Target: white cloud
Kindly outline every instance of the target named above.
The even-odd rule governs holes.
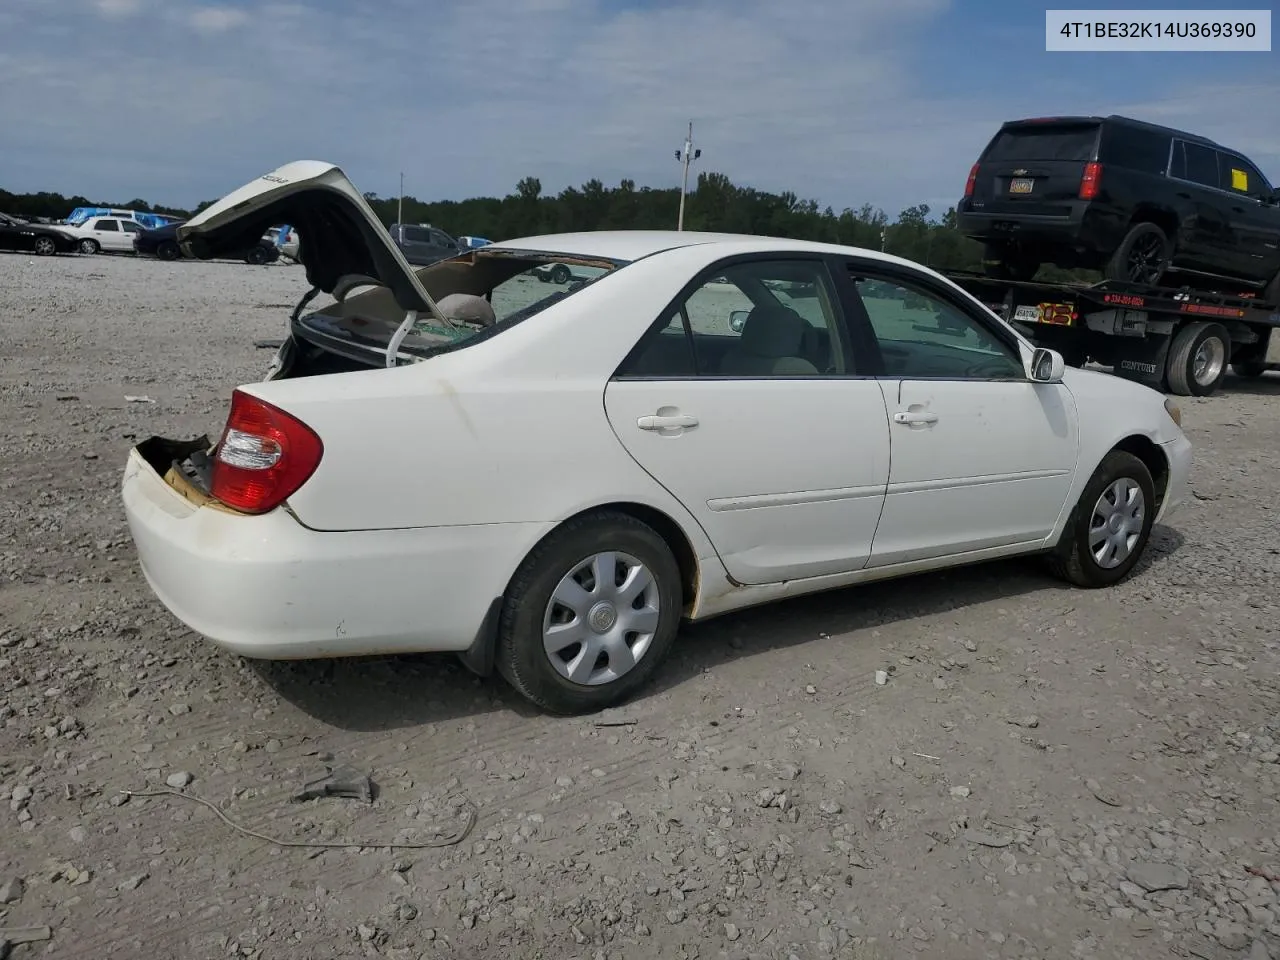
[[[198,31],[205,33],[221,33],[243,24],[250,18],[243,9],[228,7],[218,7],[208,6],[196,9],[190,13],[189,20],[192,27]]]
[[[1242,58],[1238,83],[1209,85],[1164,74],[1164,93],[1150,100],[1118,93],[1063,58],[984,90],[956,76],[940,76],[921,38],[948,9],[948,0],[789,0],[654,0],[647,6],[621,7],[611,0],[470,0],[452,5],[393,0],[359,6],[340,0],[256,0],[251,8],[167,0],[163,17],[77,24],[75,35],[52,40],[39,32],[56,18],[41,1],[0,0],[0,25],[13,40],[0,58],[0,122],[7,131],[4,186],[190,204],[214,197],[288,160],[309,156],[341,163],[361,189],[393,195],[403,169],[407,191],[425,198],[503,194],[525,175],[538,176],[549,193],[596,176],[611,184],[625,177],[652,187],[678,185],[680,169],[673,156],[691,116],[703,155],[692,171],[717,170],[740,182],[841,206],[872,202],[891,211],[926,199],[937,209],[955,202],[973,159],[1003,119],[1060,112],[1125,112],[1205,133],[1247,152],[1280,180],[1280,148],[1267,132],[1280,129],[1280,82]],[[92,83],[77,83],[65,72],[65,50],[72,43]],[[123,66],[112,45],[127,41],[131,56]],[[243,26],[233,45],[223,35]]]
[[[100,15],[109,18],[119,18],[132,16],[140,11],[142,7],[142,0],[92,0],[92,5]]]

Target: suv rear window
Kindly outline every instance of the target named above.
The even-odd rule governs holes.
[[[983,161],[1073,161],[1086,162],[1092,160],[1098,137],[1098,125],[1086,125],[1056,126],[1035,124],[1002,129],[990,145]]]

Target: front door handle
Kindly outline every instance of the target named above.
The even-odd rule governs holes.
[[[900,411],[894,414],[894,421],[898,423],[911,425],[920,424],[931,424],[937,422],[938,418],[936,414],[920,410],[912,410],[908,411]]]
[[[638,418],[637,424],[640,429],[652,431],[657,431],[674,429],[691,428],[698,424],[697,418],[689,415],[651,415]]]

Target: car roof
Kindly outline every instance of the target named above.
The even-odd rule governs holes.
[[[1006,121],[1002,128],[1059,124],[1116,124],[1139,128],[1154,133],[1170,136],[1220,149],[1228,149],[1205,137],[1182,130],[1114,114],[1106,116],[1093,116],[1077,115],[1028,118]]]
[[[528,250],[569,256],[596,257],[624,261],[632,261],[665,251],[700,245],[732,245],[735,253],[785,251],[852,255],[894,263],[906,263],[902,259],[876,250],[787,238],[757,235],[666,230],[609,230],[529,236],[492,243],[481,250]]]

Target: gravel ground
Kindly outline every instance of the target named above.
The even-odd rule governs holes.
[[[1129,582],[1102,593],[1067,590],[1027,563],[1004,563],[795,601],[688,629],[655,688],[616,716],[563,720],[536,715],[501,684],[473,679],[449,658],[422,657],[282,665],[249,664],[216,651],[179,625],[151,596],[138,570],[118,496],[127,447],[150,435],[217,435],[233,385],[260,377],[271,355],[251,341],[279,335],[304,282],[299,266],[144,262],[129,257],[1,258],[0,276],[0,927],[49,926],[50,941],[14,947],[14,957],[240,957],[853,958],[1280,958],[1280,765],[1277,495],[1280,491],[1280,378],[1231,383],[1227,395],[1181,402],[1196,454],[1190,505],[1154,538],[1149,560]],[[372,773],[376,800],[289,798],[326,760]],[[212,801],[231,819],[278,839],[370,843],[365,849],[290,849],[234,832],[210,810],[178,797],[123,796],[172,784]],[[431,838],[464,827],[469,808],[478,820],[464,842],[435,849],[389,850],[380,843]]]

